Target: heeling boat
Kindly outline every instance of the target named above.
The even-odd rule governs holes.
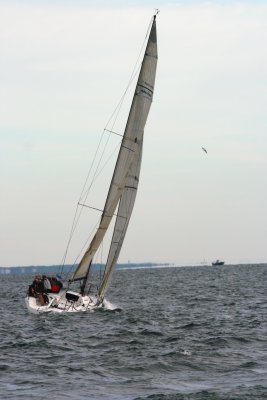
[[[158,54],[157,53],[156,13],[153,18],[141,66],[127,121],[114,170],[99,225],[94,236],[71,277],[68,281],[66,287],[62,287],[57,293],[47,289],[42,289],[44,283],[41,277],[37,283],[37,290],[33,286],[26,299],[26,304],[30,312],[82,312],[105,306],[105,296],[116,264],[121,250],[135,202],[139,179],[142,155],[144,130],[153,97]],[[86,288],[90,285],[90,275],[94,257],[99,248],[114,217],[115,220],[112,237],[103,275],[95,293],[88,293]],[[76,281],[80,281],[80,291],[71,290],[71,285]]]

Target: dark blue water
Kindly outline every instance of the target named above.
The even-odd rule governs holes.
[[[267,317],[266,288],[267,266],[255,266],[193,267],[116,271],[107,298],[122,311],[98,311],[90,313],[59,315],[34,315],[27,312],[24,303],[24,296],[30,277],[24,276],[20,277],[12,276],[1,277],[0,399],[43,399],[142,400],[146,399],[161,400],[223,400],[267,399]]]

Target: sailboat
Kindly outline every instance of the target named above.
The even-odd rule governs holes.
[[[63,285],[49,277],[37,277],[30,287],[26,299],[26,304],[29,311],[36,313],[50,312],[54,313],[75,312],[84,312],[99,308],[104,307],[106,299],[106,293],[121,250],[135,202],[139,179],[142,155],[144,129],[152,102],[154,89],[158,54],[157,53],[156,12],[152,19],[145,50],[124,133],[121,142],[113,174],[98,227],[91,241],[76,267],[70,279]],[[90,284],[90,277],[94,258],[111,224],[115,220],[108,254],[103,275],[95,293],[88,292],[87,288]],[[72,284],[78,281],[81,283],[78,291],[72,290]]]

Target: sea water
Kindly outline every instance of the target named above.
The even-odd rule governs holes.
[[[1,276],[0,400],[21,399],[130,400],[189,400],[240,400],[253,399],[258,400],[267,398],[267,312],[266,291],[267,265],[239,266],[166,268],[155,268],[117,271],[114,275],[107,297],[109,304],[106,309],[93,312],[61,315],[55,314],[35,315],[28,312],[24,302],[25,292],[31,280],[31,276]]]

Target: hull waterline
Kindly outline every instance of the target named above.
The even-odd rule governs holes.
[[[57,294],[51,293],[47,294],[48,302],[42,306],[39,301],[36,297],[28,296],[25,299],[26,305],[29,312],[37,314],[44,313],[64,313],[89,312],[103,307],[103,301],[100,302],[95,296],[87,296],[89,295],[81,296],[79,293],[70,291],[62,290]]]

